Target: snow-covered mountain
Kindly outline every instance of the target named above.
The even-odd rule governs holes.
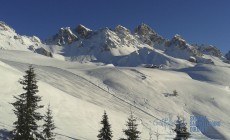
[[[59,29],[58,33],[46,40],[45,43],[41,42],[39,38],[34,36],[30,37],[18,35],[14,30],[3,22],[0,23],[1,31],[0,40],[2,49],[19,50],[23,50],[30,51],[52,57],[64,57],[65,60],[83,62],[97,62],[119,66],[128,66],[153,65],[162,65],[166,67],[177,68],[177,63],[182,63],[186,67],[192,65],[191,62],[213,64],[212,59],[207,59],[203,54],[217,57],[227,63],[226,59],[222,54],[219,49],[210,45],[192,45],[186,42],[180,35],[176,35],[170,40],[164,38],[158,34],[146,24],[142,24],[136,27],[133,32],[119,24],[115,29],[105,28],[94,31],[82,25],[78,25],[76,28],[64,27]]]
[[[165,50],[165,48],[167,45],[167,44],[169,41],[165,39],[154,31],[152,28],[147,25],[142,23],[142,24],[138,26],[134,29],[134,33],[138,39],[142,41],[144,43],[148,45],[153,47],[154,48],[162,50]]]
[[[12,122],[16,119],[12,111],[13,107],[9,103],[13,102],[13,96],[17,95],[23,92],[22,88],[18,81],[23,75],[29,64],[33,64],[38,78],[39,93],[42,97],[42,104],[46,105],[50,103],[57,129],[55,130],[57,140],[69,140],[73,139],[90,140],[95,140],[101,126],[100,121],[104,110],[107,111],[112,128],[114,139],[118,139],[124,136],[122,132],[125,126],[131,108],[137,118],[142,140],[148,140],[151,134],[159,133],[159,140],[173,139],[176,134],[171,131],[174,126],[173,122],[178,115],[184,117],[189,129],[191,122],[190,117],[194,115],[199,115],[206,116],[208,121],[216,121],[221,122],[220,126],[212,127],[205,131],[197,132],[191,132],[192,136],[191,140],[210,139],[217,139],[226,140],[230,139],[229,133],[230,129],[229,119],[230,113],[229,103],[230,97],[230,64],[226,63],[225,59],[229,59],[229,53],[224,57],[218,49],[212,46],[206,45],[193,45],[189,43],[179,35],[175,35],[171,40],[163,38],[147,25],[143,24],[138,26],[132,31],[120,25],[113,29],[105,28],[94,31],[82,25],[72,28],[66,27],[59,30],[57,34],[43,42],[38,37],[30,37],[19,35],[9,26],[1,21],[0,26],[0,71],[0,140],[7,131],[12,130]],[[153,69],[138,67],[145,64],[161,65],[164,69]],[[178,96],[172,96],[175,89],[178,93]],[[45,109],[40,111],[44,113]]]
[[[61,28],[58,33],[49,39],[48,38],[47,44],[51,44],[62,45],[67,45],[73,43],[73,42],[78,40],[78,37],[74,34],[72,32],[70,28],[71,27],[67,27],[65,28]]]
[[[205,54],[210,55],[221,58],[223,56],[222,52],[216,47],[211,45],[200,44],[202,45],[194,45],[196,48],[197,46],[197,48],[201,53]]]
[[[49,51],[49,47],[43,44],[39,38],[35,36],[30,37],[26,36],[23,36],[16,33],[14,29],[9,26],[5,23],[0,21],[0,49],[11,50],[15,50],[30,51],[44,55],[51,57],[52,57],[51,51],[50,53]]]
[[[210,45],[209,46],[201,45],[192,45],[186,42],[180,35],[176,35],[170,40],[164,38],[158,34],[146,24],[141,24],[135,28],[133,32],[123,26],[119,25],[113,29],[105,28],[94,31],[82,25],[78,25],[76,29],[72,29],[69,27],[61,28],[59,32],[45,42],[50,45],[55,45],[54,50],[61,50],[60,54],[63,54],[68,60],[84,62],[92,61],[93,62],[100,62],[108,64],[111,63],[118,66],[137,66],[143,64],[164,65],[170,67],[176,67],[172,64],[176,64],[179,61],[186,61],[191,60],[191,57],[195,59],[195,62],[200,63],[213,64],[212,59],[208,59],[203,56],[204,54],[213,56],[217,57],[221,59],[225,62],[224,58],[221,52],[217,48]]]
[[[168,47],[166,49],[165,53],[168,55],[178,58],[180,58],[188,60],[191,56],[199,58],[202,58],[202,53],[196,49],[197,48],[193,46],[188,43],[179,35],[175,35],[169,43]]]

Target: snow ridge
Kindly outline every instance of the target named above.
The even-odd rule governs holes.
[[[3,22],[0,22],[0,48],[2,49],[30,51],[51,57],[57,57],[59,58],[64,57],[65,60],[83,62],[96,62],[108,64],[112,64],[118,66],[126,66],[155,65],[165,65],[166,67],[177,68],[179,63],[183,66],[187,67],[191,65],[189,61],[196,63],[215,64],[213,60],[204,56],[207,55],[216,57],[225,63],[229,59],[228,55],[224,56],[218,48],[210,45],[192,45],[187,42],[180,35],[176,35],[170,40],[164,38],[158,34],[149,26],[143,23],[136,27],[133,32],[121,25],[116,26],[115,29],[104,28],[94,31],[80,24],[76,28],[64,27],[59,29],[58,33],[46,40],[44,43],[36,36],[30,37],[18,35],[13,29]],[[190,61],[192,57],[194,61]]]

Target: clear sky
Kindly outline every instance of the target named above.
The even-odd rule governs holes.
[[[97,29],[105,27],[113,28],[117,25],[120,24],[128,28],[132,31],[136,26],[142,23],[146,23],[162,36],[169,39],[173,37],[175,34],[179,34],[190,43],[198,43],[211,44],[216,46],[222,50],[225,54],[230,48],[230,0],[0,0],[0,20],[5,22],[14,28],[19,34],[28,35],[35,35],[43,39],[44,39],[56,33],[60,27],[70,26],[75,28],[78,24],[82,24],[92,29]]]

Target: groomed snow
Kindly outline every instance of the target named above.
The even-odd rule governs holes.
[[[21,94],[23,92],[18,81],[23,75],[29,64],[33,64],[39,80],[39,92],[43,100],[41,104],[46,105],[50,102],[53,113],[55,122],[58,128],[56,130],[58,140],[69,140],[74,139],[91,140],[95,140],[100,126],[101,117],[104,111],[107,111],[115,139],[123,137],[122,129],[125,129],[125,124],[131,108],[137,118],[139,125],[139,129],[142,133],[140,138],[143,140],[149,139],[149,128],[154,132],[158,131],[160,134],[159,139],[173,138],[175,134],[170,132],[172,127],[166,126],[154,125],[154,122],[171,116],[175,120],[177,115],[183,116],[189,125],[190,115],[195,114],[204,115],[210,120],[221,121],[221,127],[215,127],[215,134],[224,139],[230,139],[229,133],[230,129],[229,119],[230,113],[229,103],[230,95],[229,85],[230,77],[229,65],[219,66],[215,66],[203,65],[175,71],[171,70],[163,70],[129,67],[114,67],[110,65],[106,66],[90,63],[83,64],[75,62],[68,62],[54,58],[50,58],[29,52],[23,51],[14,51],[0,50],[0,90],[1,88],[0,96],[1,100],[0,105],[0,129],[12,130],[12,124],[15,119],[12,109],[14,108],[9,103],[14,101],[13,96]],[[210,134],[192,133],[193,139],[207,139]],[[178,97],[165,97],[165,94],[171,94],[174,90],[178,91]],[[193,74],[198,74],[198,77],[204,77],[198,80]],[[225,82],[220,82],[222,78]],[[40,111],[45,111],[45,108]],[[200,73],[196,72],[202,70]]]

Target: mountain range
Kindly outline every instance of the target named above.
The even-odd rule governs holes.
[[[52,57],[61,57],[66,60],[70,61],[87,62],[94,62],[107,64],[111,64],[117,66],[130,66],[157,65],[161,65],[166,68],[178,68],[178,64],[182,63],[186,66],[196,63],[209,64],[214,64],[214,63],[211,57],[215,57],[228,64],[230,59],[229,57],[230,53],[223,55],[221,51],[216,47],[211,45],[197,44],[191,44],[189,43],[179,35],[175,35],[171,40],[164,38],[147,25],[143,24],[139,25],[132,31],[120,25],[114,28],[116,29],[105,28],[94,31],[82,25],[78,25],[76,28],[64,27],[60,29],[56,34],[42,42],[38,37],[34,36],[30,37],[17,34],[12,28],[3,22],[0,22],[0,28],[2,31],[0,35],[0,49],[19,50],[26,50]]]
[[[64,27],[57,31],[57,33],[43,41],[35,36],[30,37],[18,34],[15,30],[4,22],[0,22],[0,118],[0,140],[7,140],[9,136],[9,132],[14,128],[13,123],[16,118],[13,112],[13,107],[10,103],[15,101],[13,97],[23,93],[24,91],[18,81],[22,78],[29,65],[33,64],[38,81],[39,94],[42,98],[41,105],[45,105],[44,109],[39,110],[40,113],[45,114],[47,105],[50,104],[53,114],[54,121],[56,126],[55,132],[57,140],[95,140],[101,127],[100,120],[105,110],[107,112],[113,135],[113,139],[119,139],[125,136],[123,131],[131,110],[137,120],[138,129],[141,133],[141,140],[157,139],[162,140],[175,138],[175,133],[171,130],[175,128],[175,121],[179,115],[187,123],[187,127],[192,137],[188,140],[210,140],[215,139],[226,140],[230,140],[230,125],[229,121],[230,111],[229,105],[230,95],[230,52],[225,55],[215,46],[202,44],[188,43],[181,35],[176,35],[170,39],[166,39],[157,33],[146,24],[142,24],[138,26],[132,31],[120,25],[114,29],[106,28],[96,30],[92,30],[82,25],[78,25],[76,28]],[[194,116],[205,116],[205,120],[195,123],[191,121]],[[209,122],[220,122],[218,126],[206,124]]]

